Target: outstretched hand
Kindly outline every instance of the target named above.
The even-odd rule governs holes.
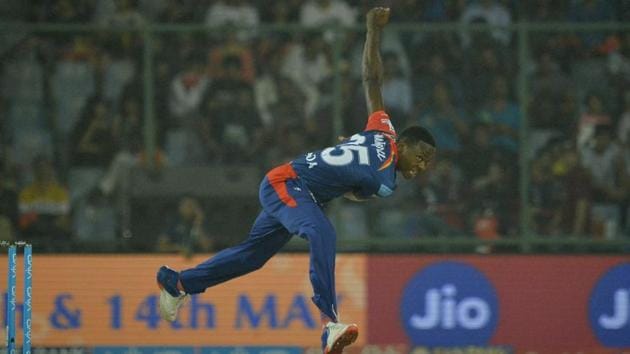
[[[375,7],[370,10],[367,14],[366,19],[366,24],[368,29],[381,29],[388,23],[390,14],[390,9],[383,7]]]

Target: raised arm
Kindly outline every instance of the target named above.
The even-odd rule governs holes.
[[[377,111],[384,110],[383,97],[382,99],[381,89],[383,78],[383,68],[380,53],[380,44],[381,32],[383,28],[387,23],[389,19],[390,12],[389,8],[376,7],[370,10],[367,14],[366,19],[367,33],[363,52],[362,67],[362,75],[369,114]]]

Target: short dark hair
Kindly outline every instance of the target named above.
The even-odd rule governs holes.
[[[436,146],[435,140],[431,133],[425,128],[420,126],[411,126],[406,128],[399,134],[398,139],[399,141],[403,141],[407,143],[414,144],[421,142],[423,142],[435,148]]]

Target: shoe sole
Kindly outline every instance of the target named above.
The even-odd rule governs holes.
[[[160,292],[159,309],[160,316],[165,320],[171,322],[175,321],[175,317],[171,316],[166,310],[163,305],[164,302],[169,301],[163,299],[168,296],[172,296],[164,289],[160,286],[161,290]]]
[[[326,350],[324,354],[340,354],[343,352],[343,348],[355,342],[358,337],[358,327],[355,325],[349,325],[347,329],[336,339],[332,346],[330,350]]]

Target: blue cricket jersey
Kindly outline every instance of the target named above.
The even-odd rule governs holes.
[[[355,134],[338,145],[317,151],[308,152],[290,163],[297,174],[306,184],[317,201],[322,204],[351,191],[358,196],[366,198],[373,196],[386,197],[392,194],[396,187],[396,173],[397,151],[395,140],[396,132],[387,114],[383,111],[378,111],[370,115],[365,131]]]

